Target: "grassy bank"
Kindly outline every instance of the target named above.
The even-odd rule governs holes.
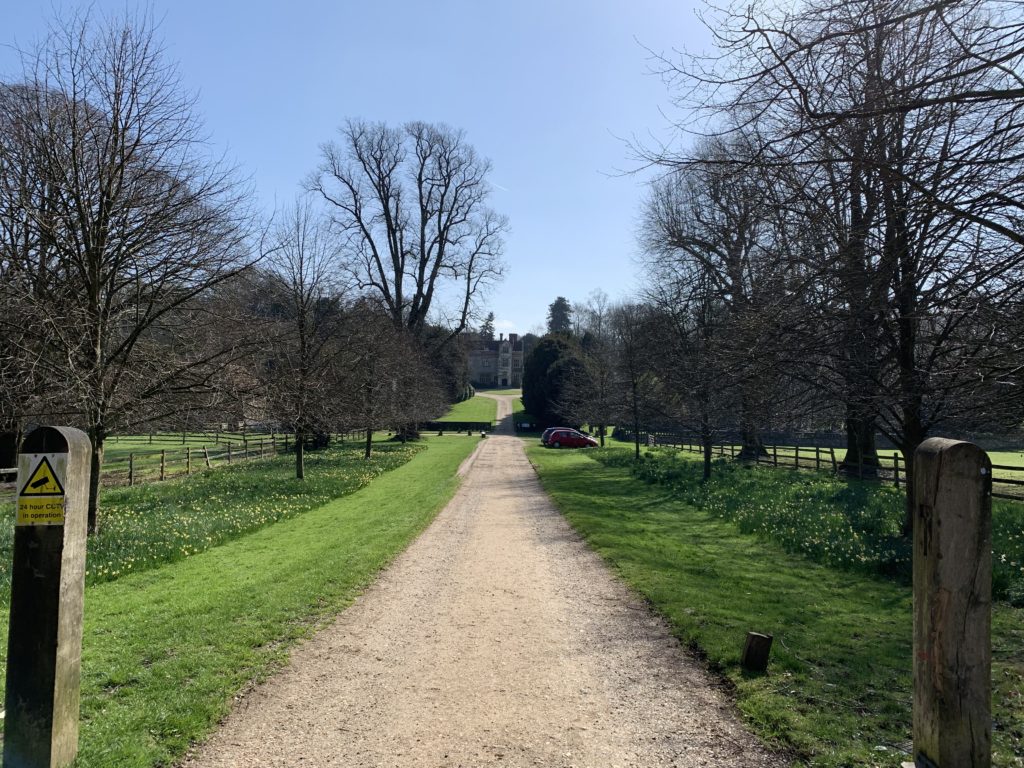
[[[376,446],[371,460],[363,460],[360,446],[350,443],[306,454],[306,480],[295,480],[293,456],[235,464],[160,483],[104,490],[101,496],[100,535],[88,541],[87,584],[95,584],[183,559],[282,519],[290,518],[360,489],[376,477],[405,463],[419,450],[418,446],[383,443]],[[6,503],[0,506],[0,607],[7,604],[10,581],[11,544],[13,535],[13,505]]]
[[[633,476],[627,462],[595,460],[583,452],[553,452],[534,446],[528,450],[548,491],[568,519],[609,562],[669,620],[680,639],[702,652],[710,666],[731,681],[742,715],[763,738],[792,751],[812,766],[895,766],[909,747],[911,715],[911,592],[906,582],[810,560],[785,548],[755,528],[746,533],[736,521],[699,506],[704,500],[698,489],[643,481]],[[995,766],[1016,766],[1024,757],[1024,622],[1021,611],[1001,603],[994,613],[994,666]],[[745,635],[750,630],[772,633],[776,638],[768,674],[744,674],[737,666]],[[770,490],[764,489],[750,503],[764,503]]]
[[[434,437],[410,462],[378,478],[361,490],[179,562],[87,588],[83,662],[81,750],[78,766],[149,766],[173,764],[193,742],[208,733],[228,710],[234,695],[252,681],[262,679],[283,661],[290,646],[339,611],[428,523],[456,489],[456,467],[476,445],[476,441]],[[3,614],[0,636],[5,639],[7,613]]]
[[[477,395],[467,400],[455,404],[448,413],[438,421],[468,422],[486,422],[493,423],[496,417],[497,409],[497,404],[495,400]]]

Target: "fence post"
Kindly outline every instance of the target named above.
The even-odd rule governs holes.
[[[276,456],[278,452],[277,448],[276,437],[273,433],[271,439],[272,454]]]
[[[211,467],[209,454],[206,446],[204,445],[203,450],[205,461],[206,469]]]
[[[249,457],[248,440],[247,436],[243,435],[243,461],[248,459]]]
[[[774,467],[778,467],[777,446],[772,445],[772,462]]]
[[[894,464],[894,484],[897,489],[900,488],[900,467],[899,469],[900,456],[898,452],[894,452],[893,456]]]
[[[730,444],[730,456],[731,458],[735,458],[736,454],[736,448],[735,444],[731,443]]]
[[[264,442],[263,438],[260,438],[259,443],[259,455],[260,459],[264,459]]]
[[[919,765],[933,764],[941,768],[988,768],[991,763],[991,463],[986,453],[971,443],[933,437],[923,442],[914,455],[914,483],[915,499],[913,544],[914,678],[913,735],[915,761]]]
[[[289,452],[289,435],[285,434],[285,453]]]
[[[165,480],[166,456],[166,449],[161,449],[160,454],[160,474],[159,478],[161,481]]]
[[[129,453],[129,463],[128,482],[129,486],[134,486],[134,453]]]
[[[830,446],[829,449],[830,456],[833,474],[838,471],[837,465],[834,448]]]
[[[230,465],[232,462],[232,451],[231,444],[229,441],[227,444],[227,460]]]
[[[799,469],[799,449],[800,451],[799,445],[795,445],[794,469]]]
[[[820,472],[820,448],[816,443],[814,447],[815,451],[815,470]]]
[[[189,475],[191,474],[191,457],[190,453],[191,449],[190,446],[186,446],[186,474]]]
[[[19,456],[7,655],[3,765],[21,768],[62,768],[72,763],[78,750],[81,647],[91,450],[89,438],[80,430],[67,427],[39,427],[26,436]]]

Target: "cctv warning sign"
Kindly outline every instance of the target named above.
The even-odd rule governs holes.
[[[67,454],[19,454],[19,464],[16,526],[47,525],[64,525],[65,498],[64,479],[66,472]]]

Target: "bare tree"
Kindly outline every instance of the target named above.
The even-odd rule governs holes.
[[[158,359],[139,364],[148,339],[174,339],[182,330],[179,311],[249,265],[244,195],[231,169],[209,156],[190,96],[183,93],[175,67],[166,61],[149,19],[129,16],[97,24],[88,14],[76,14],[56,23],[40,47],[23,57],[23,81],[12,90],[18,91],[16,151],[4,145],[4,164],[11,162],[35,192],[24,220],[29,246],[21,251],[31,278],[19,292],[28,316],[29,337],[20,345],[23,356],[36,347],[47,351],[38,364],[47,380],[67,382],[62,398],[87,428],[93,444],[89,529],[97,531],[98,492],[105,437],[127,402],[198,366],[187,344],[162,344],[164,351],[171,347],[183,357],[177,364]],[[131,383],[133,375],[144,370],[149,381]]]
[[[275,393],[276,413],[292,426],[295,439],[296,479],[304,479],[304,453],[306,440],[316,428],[330,423],[332,406],[338,399],[331,386],[335,372],[339,326],[342,316],[342,285],[338,282],[339,266],[336,248],[327,228],[320,222],[307,199],[298,199],[276,227],[273,245],[266,261],[275,295],[280,297],[281,306],[276,314],[278,329],[272,346],[274,353],[268,379],[268,388]]]
[[[450,330],[443,343],[453,339],[466,328],[476,302],[490,285],[502,278],[502,236],[508,227],[507,220],[488,207],[490,164],[469,145],[463,132],[446,126],[413,121],[399,128],[351,119],[339,131],[339,140],[322,145],[323,163],[309,181],[309,188],[325,198],[356,285],[382,303],[394,325],[420,338],[433,315]]]
[[[365,437],[364,457],[371,458],[373,432],[434,418],[444,410],[444,399],[420,347],[406,330],[395,328],[389,316],[373,304],[358,301],[347,313],[342,355],[344,374],[340,382],[339,395],[345,404],[345,419],[363,429]],[[399,432],[399,439],[404,439],[404,433]]]
[[[621,417],[630,424],[634,435],[635,458],[640,458],[640,434],[647,427],[651,418],[659,412],[659,405],[663,399],[660,382],[653,369],[653,358],[650,344],[652,337],[650,324],[652,319],[650,311],[640,304],[625,303],[615,307],[611,313],[611,320],[617,352],[616,357],[618,372],[616,379],[619,383],[619,405]]]

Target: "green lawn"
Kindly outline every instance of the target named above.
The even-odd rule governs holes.
[[[420,449],[416,444],[378,443],[369,462],[362,458],[361,447],[353,442],[306,454],[306,480],[294,479],[294,456],[282,456],[264,461],[237,463],[166,482],[104,490],[101,495],[100,536],[90,539],[87,563],[87,584],[115,579],[128,573],[142,571],[195,554],[282,519],[319,507],[328,501],[356,491],[381,474],[406,462]],[[9,503],[0,504],[0,608],[6,606],[10,578],[11,544],[13,533],[13,506]]]
[[[477,395],[467,400],[455,404],[447,414],[438,421],[445,422],[484,422],[493,423],[496,417],[497,409],[497,404],[495,400]]]
[[[477,389],[477,393],[484,393],[502,395],[513,395],[518,396],[522,394],[522,388],[495,388],[493,389]]]
[[[745,534],[737,523],[700,507],[705,499],[699,488],[636,479],[625,461],[596,461],[600,453],[548,451],[533,445],[528,450],[543,483],[567,518],[613,567],[667,617],[681,640],[698,650],[711,667],[730,681],[743,717],[764,738],[814,766],[896,766],[909,746],[911,717],[911,594],[908,584],[817,562],[788,551],[756,528]],[[1024,756],[1024,626],[1021,610],[999,603],[994,614],[994,764],[1017,767]],[[768,674],[745,674],[737,666],[745,635],[748,630],[772,633],[775,640]]]
[[[456,470],[478,441],[429,437],[425,451],[356,492],[181,561],[87,588],[83,652],[82,715],[79,766],[164,766],[174,764],[194,741],[202,739],[229,710],[234,696],[253,681],[263,679],[285,660],[289,647],[335,615],[426,526],[457,488]],[[0,620],[0,638],[6,639],[6,610]]]

